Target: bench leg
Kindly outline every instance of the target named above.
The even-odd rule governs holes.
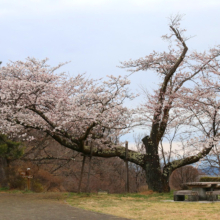
[[[184,201],[185,200],[185,196],[183,195],[174,195],[174,201]]]
[[[188,195],[188,201],[199,201],[199,196],[197,195]]]

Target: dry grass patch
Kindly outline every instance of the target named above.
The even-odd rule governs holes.
[[[67,200],[67,202],[75,207],[83,208],[84,209],[102,213],[111,214],[117,216],[133,219],[143,220],[147,219],[154,220],[158,219],[159,220],[163,219],[166,220],[175,220],[190,219],[201,220],[210,219],[215,220],[219,219],[220,213],[220,203],[208,203],[186,202],[164,202],[160,200],[172,199],[172,194],[154,194],[146,195],[135,194],[123,195],[114,194],[106,195],[100,195],[94,194],[90,195],[82,194],[78,195],[73,193]]]
[[[40,193],[36,193],[32,191],[24,190],[25,191],[17,190],[7,190],[1,191],[1,189],[0,188],[0,193],[6,193],[20,195],[35,199],[40,199],[55,200],[62,201],[66,199],[67,197],[68,199],[69,193],[57,192],[48,192]]]

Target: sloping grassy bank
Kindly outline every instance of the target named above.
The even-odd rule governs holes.
[[[210,219],[215,220],[220,219],[220,203],[209,203],[187,202],[179,202],[163,201],[166,200],[173,200],[173,192],[165,194],[161,194],[155,193],[143,195],[139,194],[129,194],[125,195],[119,194],[102,195],[92,194],[89,195],[85,194],[71,194],[66,200],[70,205],[92,211],[109,214],[132,219],[145,220],[145,219],[150,220],[162,219],[167,220],[179,220],[185,219],[200,220]]]

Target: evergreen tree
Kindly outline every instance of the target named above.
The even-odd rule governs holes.
[[[8,139],[6,135],[0,134],[0,183],[2,187],[6,187],[8,186],[7,179],[7,173],[6,171],[10,164],[10,162],[21,157],[23,154],[23,152],[24,148],[22,147],[20,142],[16,142],[9,139]]]

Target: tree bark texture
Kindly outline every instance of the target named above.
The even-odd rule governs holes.
[[[162,171],[160,165],[158,151],[158,147],[152,142],[148,136],[147,136],[143,139],[142,140],[146,149],[146,154],[144,160],[144,167],[143,167],[146,173],[146,181],[149,189],[154,191],[161,192],[168,192],[170,191],[169,182],[169,176],[165,176]]]

